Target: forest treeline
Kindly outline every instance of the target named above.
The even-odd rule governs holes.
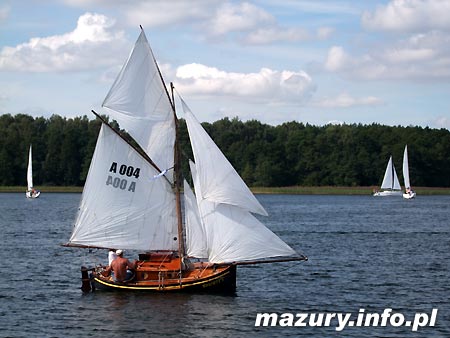
[[[359,124],[315,126],[296,122],[287,122],[277,126],[267,125],[255,120],[243,122],[236,118],[225,118],[212,123],[202,124],[249,186],[279,187],[284,186],[380,186],[389,157],[392,153],[399,178],[402,182],[401,170],[404,145],[408,145],[411,182],[413,186],[450,187],[450,131],[446,129],[436,129],[417,127],[387,126],[378,124],[364,125]],[[35,118],[25,114],[12,115],[6,114],[0,116],[0,186],[25,186],[29,144],[33,146],[34,185],[83,186],[87,174],[101,123],[99,119],[93,120],[87,117],[67,118],[55,114],[49,118],[39,117]],[[185,121],[180,119],[181,144],[183,156],[192,158]]]

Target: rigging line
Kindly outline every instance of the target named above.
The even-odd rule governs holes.
[[[159,172],[157,173],[162,173],[162,171],[145,152],[146,151],[140,151],[115,129],[99,114],[93,110],[90,111],[98,118],[117,135],[131,147],[145,160],[155,169]],[[162,175],[170,185],[171,186],[173,185],[172,184],[168,178],[164,175]]]
[[[158,270],[160,270],[162,265],[163,265],[163,264],[165,260],[169,255],[169,254],[173,254],[170,252],[168,252],[161,262],[160,267],[159,265]]]
[[[209,266],[208,263],[200,273],[198,276],[198,278],[200,278]]]

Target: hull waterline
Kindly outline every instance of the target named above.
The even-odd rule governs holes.
[[[400,196],[402,195],[402,191],[381,191],[373,194],[373,196],[378,197],[396,196]]]

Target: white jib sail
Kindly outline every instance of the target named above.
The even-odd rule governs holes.
[[[410,181],[409,172],[408,157],[407,146],[405,146],[403,160],[403,173],[405,188],[408,189],[410,188]]]
[[[32,160],[32,146],[30,145],[29,151],[29,155],[27,173],[27,183],[28,191],[30,191],[33,187],[33,179]]]
[[[189,257],[203,258],[207,258],[208,256],[206,244],[206,237],[205,233],[200,217],[199,213],[196,199],[188,183],[184,181],[185,214],[186,244],[186,255]]]
[[[381,189],[391,189],[392,187],[393,176],[392,175],[392,156],[391,156],[388,162],[384,176],[381,187]]]
[[[131,147],[108,127],[102,124],[84,189],[77,218],[69,244],[109,248],[118,248],[140,250],[174,250],[178,249],[175,197],[170,184],[164,177],[153,178],[159,173]]]
[[[175,123],[172,107],[154,58],[143,29],[129,57],[107,95],[102,105],[106,110],[107,114],[118,122],[121,128],[125,129],[138,143],[151,158],[161,171],[173,167],[174,159]],[[172,182],[173,170],[166,175]]]
[[[183,100],[181,100],[185,114],[188,131],[198,172],[198,177],[201,190],[201,197],[215,203],[222,203],[237,206],[245,210],[267,216],[267,212],[258,201],[233,167],[224,155],[197,120]]]
[[[392,189],[395,190],[401,190],[401,186],[395,169],[395,167],[392,163],[393,180],[394,178],[393,185]]]
[[[265,226],[255,217],[249,212],[233,205],[211,202],[205,199],[200,199],[198,195],[201,189],[198,180],[198,172],[195,164],[191,162],[190,165],[196,191],[200,217],[202,221],[206,234],[208,253],[208,261],[212,263],[226,263],[239,262],[279,257],[284,257],[296,255],[296,252]]]
[[[381,187],[381,189],[388,189],[401,190],[401,187],[395,169],[394,164],[393,166],[392,156],[390,156],[383,180]]]

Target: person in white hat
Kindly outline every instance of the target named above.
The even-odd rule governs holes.
[[[119,249],[115,251],[117,258],[112,261],[109,267],[105,270],[107,273],[112,272],[112,277],[115,282],[125,282],[131,280],[134,275],[133,271],[136,266],[136,260],[132,263],[127,259],[123,257],[124,251]]]

